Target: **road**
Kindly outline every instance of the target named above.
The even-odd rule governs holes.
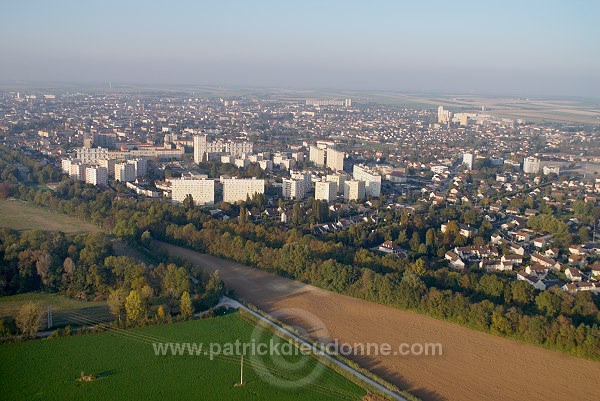
[[[227,288],[235,291],[236,295],[289,325],[304,328],[311,338],[328,338],[351,344],[360,343],[389,343],[393,348],[403,343],[443,343],[443,356],[356,355],[350,358],[401,389],[410,392],[427,401],[450,400],[474,400],[496,399],[510,401],[531,400],[598,399],[598,378],[600,374],[600,363],[574,357],[558,352],[476,331],[448,322],[334,293],[219,258],[171,245],[158,243],[173,256],[188,260],[196,266],[210,271],[219,270]],[[318,318],[313,321],[303,319],[301,311],[305,311]]]
[[[218,306],[226,306],[235,309],[243,309],[243,310],[284,335],[285,337],[293,339],[298,344],[300,344],[305,347],[310,347],[313,353],[318,353],[320,351],[315,346],[309,343],[298,336],[261,315],[257,313],[240,303],[227,297],[223,297]],[[399,401],[407,401],[406,399],[389,390],[373,380],[331,356],[325,353],[321,353],[320,355],[327,360],[347,372],[351,374],[360,380],[366,383],[392,398]]]

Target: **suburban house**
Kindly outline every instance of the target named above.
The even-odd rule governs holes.
[[[560,263],[552,259],[542,255],[538,253],[533,253],[531,257],[532,262],[538,263],[543,266],[559,271],[560,271],[561,267]]]
[[[445,259],[449,261],[449,266],[455,268],[460,269],[464,269],[466,265],[465,264],[459,256],[455,253],[451,251],[447,251],[445,254]]]
[[[573,282],[580,282],[583,280],[583,276],[581,272],[576,268],[570,267],[565,270],[565,274],[568,279]]]
[[[406,252],[399,246],[395,244],[390,240],[387,240],[378,246],[377,250],[386,253],[394,254],[395,255],[402,258],[406,258],[407,256]]]
[[[539,290],[546,290],[546,286],[544,282],[540,279],[537,277],[532,275],[528,275],[527,273],[521,271],[517,273],[517,280],[523,281],[527,282],[535,288]]]

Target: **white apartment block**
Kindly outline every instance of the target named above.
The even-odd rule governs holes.
[[[317,166],[321,167],[325,166],[325,158],[326,150],[315,146],[310,146],[309,151],[310,151],[309,156],[309,160],[315,164]]]
[[[109,159],[109,150],[106,148],[97,147],[99,148],[87,148],[83,147],[76,149],[77,159],[81,160],[85,164],[96,164],[101,159]]]
[[[464,154],[463,155],[463,159],[462,163],[467,167],[467,169],[471,170],[473,169],[474,161],[474,155],[471,153],[466,153]]]
[[[67,173],[65,174],[70,174],[70,168],[72,161],[71,159],[62,159],[61,162],[61,168],[62,172]]]
[[[255,178],[247,179],[227,178],[220,181],[223,183],[223,197],[225,202],[232,203],[239,201],[245,201],[248,197],[252,198],[256,194],[263,194],[265,190],[265,179],[257,179]]]
[[[343,171],[345,155],[344,152],[337,151],[328,147],[327,152],[327,158],[326,163],[327,167],[334,171]]]
[[[330,174],[326,176],[326,180],[332,182],[336,183],[337,188],[337,192],[341,194],[344,192],[344,182],[350,178],[347,174]]]
[[[306,188],[305,184],[303,180],[295,179],[288,179],[284,178],[282,186],[282,194],[285,199],[297,199],[297,200],[305,198]]]
[[[315,187],[315,200],[324,200],[330,203],[334,202],[336,200],[338,188],[336,183],[332,181],[317,181]]]
[[[365,182],[358,180],[349,180],[344,183],[344,199],[347,201],[353,201],[351,200],[359,201],[364,200],[365,196]]]
[[[354,165],[353,170],[353,176],[354,180],[364,181],[365,187],[365,192],[366,196],[379,197],[381,192],[381,174],[372,171],[365,166],[359,165]]]
[[[107,169],[109,177],[115,178],[114,177],[114,173],[115,169],[116,159],[102,159],[98,161],[98,165]]]
[[[115,163],[115,180],[122,182],[128,182],[135,181],[136,177],[136,166],[134,163],[126,162],[120,163]]]
[[[127,162],[135,165],[136,173],[136,177],[142,177],[146,176],[147,172],[147,160],[145,159],[134,159]]]
[[[303,181],[305,189],[305,192],[309,192],[312,186],[312,177],[311,173],[303,171],[291,171],[290,174],[291,178],[294,179]]]
[[[231,141],[226,144],[226,150],[230,155],[238,158],[243,156],[253,154],[253,143],[248,141]]]
[[[193,200],[196,205],[209,205],[214,204],[215,190],[215,181],[206,179],[186,179],[182,178],[180,179],[175,179],[171,181],[172,196],[172,200],[179,203],[183,202],[187,195],[191,195]]]
[[[238,158],[237,160],[236,158],[234,162],[235,166],[236,166],[240,168],[244,168],[248,166],[250,163],[248,159],[246,159]]]
[[[273,162],[270,160],[259,160],[258,163],[261,169],[267,171],[272,171],[273,169]]]
[[[539,172],[540,168],[540,160],[534,157],[528,157],[524,159],[523,165],[523,169],[524,173],[529,174],[535,174]]]
[[[85,182],[89,184],[96,185],[106,185],[108,182],[108,169],[104,167],[100,166],[94,167],[87,167],[85,174]]]
[[[69,169],[69,175],[72,179],[80,181],[84,181],[86,176],[86,172],[85,171],[86,165],[83,163],[76,161],[78,162],[71,162]]]

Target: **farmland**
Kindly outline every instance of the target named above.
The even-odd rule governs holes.
[[[26,230],[37,229],[49,231],[62,231],[66,233],[100,232],[100,229],[96,226],[76,218],[67,216],[44,209],[36,207],[20,200],[5,200],[0,202],[0,227],[7,227],[19,230]]]
[[[31,301],[39,305],[45,312],[49,306],[52,311],[53,328],[59,327],[63,327],[67,325],[76,326],[85,325],[87,321],[108,321],[113,319],[105,302],[84,301],[71,298],[60,294],[42,293],[25,293],[10,296],[0,297],[0,319],[14,318],[19,308],[24,304]],[[44,312],[42,319],[42,326],[44,330],[47,326],[47,316]]]
[[[468,400],[499,399],[515,401],[523,399],[523,394],[536,394],[536,399],[597,399],[597,378],[600,373],[600,364],[531,345],[487,334],[418,314],[334,293],[223,259],[168,244],[160,244],[172,255],[192,262],[196,267],[211,270],[218,269],[227,286],[240,297],[269,313],[277,313],[280,321],[301,327],[314,338],[325,337],[347,343],[387,343],[395,347],[402,343],[443,343],[443,356],[400,356],[392,355],[367,357],[359,355],[352,357],[356,362],[403,390],[408,391],[425,400]],[[576,372],[582,378],[575,387],[570,381],[570,377],[562,372]],[[317,317],[307,322],[298,311],[307,312]]]
[[[307,356],[299,355],[284,358],[295,368],[282,368],[281,361],[247,358],[243,387],[233,387],[239,381],[240,369],[239,356],[218,356],[212,361],[205,355],[155,355],[152,342],[211,342],[223,344],[237,340],[249,343],[254,326],[238,313],[215,318],[121,331],[0,345],[0,383],[4,399],[50,400],[75,399],[98,400],[121,399],[136,400],[193,399],[228,400],[232,399],[293,400],[359,400],[366,391]],[[317,367],[322,370],[317,379],[309,385],[294,388],[293,384],[310,374]],[[78,381],[81,371],[98,376],[96,380],[89,382]],[[264,380],[260,368],[266,369],[276,379]],[[264,332],[259,341],[271,338],[273,334]],[[282,341],[277,336],[273,341]]]

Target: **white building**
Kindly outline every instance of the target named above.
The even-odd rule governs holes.
[[[364,200],[365,196],[365,182],[357,180],[347,180],[344,184],[344,198],[347,202],[352,200],[359,201]]]
[[[193,202],[197,205],[209,205],[214,204],[215,190],[215,181],[206,179],[188,179],[183,178],[171,180],[172,200],[176,202],[182,203],[185,199],[187,195],[191,195]]]
[[[540,168],[540,160],[534,157],[528,157],[524,159],[523,166],[523,171],[527,174],[535,174],[539,172]]]
[[[288,179],[284,178],[282,186],[282,194],[285,199],[304,199],[306,191],[306,187],[304,181],[299,179]]]
[[[97,147],[99,148],[89,148],[83,147],[76,149],[77,159],[81,160],[82,163],[87,164],[97,164],[100,159],[109,159],[109,150],[106,148]]]
[[[321,148],[314,146],[310,146],[309,151],[309,160],[317,166],[321,167],[325,166],[325,159],[326,149]]]
[[[253,178],[249,179],[226,178],[220,180],[223,184],[223,197],[225,202],[232,203],[239,201],[245,201],[248,197],[252,198],[256,194],[264,194],[265,188],[265,180]]]
[[[366,196],[379,197],[381,192],[381,176],[376,172],[372,171],[365,166],[361,165],[354,165],[353,170],[353,176],[354,180],[364,181],[365,189]]]
[[[431,166],[430,170],[434,173],[437,174],[442,174],[449,170],[447,166],[438,165],[436,166]]]
[[[337,151],[328,147],[327,152],[327,158],[326,163],[327,167],[334,171],[343,171],[344,167],[344,162],[345,156],[344,152]]]
[[[315,187],[315,200],[324,200],[330,203],[334,202],[336,199],[338,189],[336,183],[332,181],[317,181]]]
[[[330,174],[326,176],[326,180],[335,183],[337,187],[337,192],[341,194],[344,192],[344,182],[351,178],[347,175],[347,174],[343,173],[345,174]]]
[[[544,166],[542,170],[544,175],[554,174],[559,175],[560,173],[560,167],[558,166]]]
[[[86,166],[85,164],[78,161],[74,161],[70,163],[69,171],[69,175],[72,179],[76,180],[83,181],[85,180],[86,174],[85,170]]]
[[[114,178],[114,173],[115,169],[116,159],[101,159],[98,161],[98,165],[107,169],[108,173],[108,176]]]
[[[231,141],[226,143],[226,151],[232,156],[237,157],[241,157],[247,155],[253,154],[253,143],[248,141]]]
[[[121,163],[115,163],[115,180],[122,182],[128,182],[135,181],[136,177],[136,167],[135,163],[125,162]]]
[[[473,169],[474,159],[474,155],[471,153],[466,153],[464,154],[463,155],[463,162],[462,162],[467,168],[467,169],[471,170]]]
[[[104,167],[98,166],[96,167],[87,167],[85,174],[85,182],[94,185],[106,185],[108,182],[108,170]]]
[[[134,164],[136,172],[135,171],[136,177],[142,177],[146,176],[147,172],[147,160],[145,159],[137,158],[139,159],[129,160],[128,163]]]

